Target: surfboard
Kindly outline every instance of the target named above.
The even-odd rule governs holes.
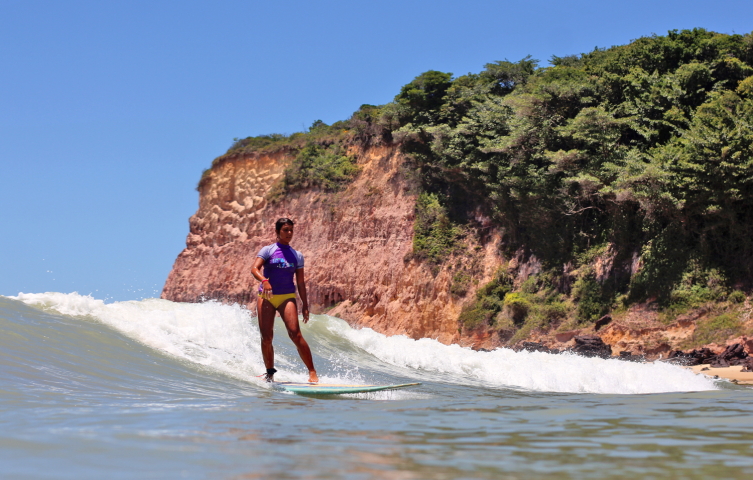
[[[397,384],[387,385],[358,385],[326,384],[321,383],[317,384],[285,382],[274,382],[274,385],[284,390],[299,394],[307,394],[312,395],[362,393],[396,389],[420,385],[420,383]]]

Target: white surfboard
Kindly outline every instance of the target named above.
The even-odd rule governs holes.
[[[305,383],[283,382],[274,382],[275,386],[281,389],[299,394],[319,395],[326,394],[337,394],[360,393],[397,389],[420,385],[420,383],[397,384],[387,385],[351,385],[343,384]]]

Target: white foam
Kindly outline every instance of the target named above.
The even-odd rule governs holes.
[[[178,303],[160,299],[151,299],[107,303],[86,294],[49,292],[37,294],[20,293],[15,297],[9,297],[34,306],[66,315],[92,319],[114,328],[129,337],[149,347],[183,359],[247,381],[254,381],[263,386],[270,387],[267,383],[255,377],[265,372],[260,345],[260,335],[255,317],[244,307],[237,305],[228,305],[213,301],[201,303]],[[276,367],[280,370],[275,376],[276,381],[306,382],[308,375],[292,345],[281,345],[288,340],[280,338],[276,345],[275,358]],[[319,376],[322,381],[332,383],[352,383],[355,379],[349,378],[347,370],[343,378],[343,372]],[[307,328],[318,322],[313,318]]]
[[[367,328],[356,330],[340,319],[326,316],[314,316],[306,328],[328,332],[371,354],[384,364],[407,369],[406,373],[420,380],[438,379],[452,383],[521,388],[529,390],[553,392],[632,394],[712,390],[716,388],[713,381],[682,368],[659,362],[642,364],[564,354],[554,355],[537,352],[514,352],[508,349],[480,352],[454,345],[445,345],[431,339],[414,340],[403,336],[388,337]],[[264,371],[260,347],[260,338],[256,322],[245,308],[211,301],[199,304],[176,303],[159,299],[106,303],[90,296],[57,293],[27,294],[20,293],[15,299],[66,315],[93,318],[154,349],[248,380]],[[276,351],[276,365],[284,367],[275,379],[286,381],[305,381],[307,377],[301,370],[301,364],[293,348],[287,357],[283,348]],[[342,377],[342,372],[333,376],[320,376],[324,382],[354,381]],[[344,377],[361,377],[357,369],[350,371],[343,366]]]
[[[347,338],[359,347],[383,361],[395,366],[441,374],[445,381],[462,384],[470,380],[491,386],[515,387],[529,390],[550,392],[632,394],[712,390],[717,389],[712,380],[683,368],[660,362],[640,364],[613,359],[587,358],[570,354],[555,355],[539,352],[515,352],[509,349],[499,349],[489,352],[476,351],[456,345],[445,345],[431,339],[414,340],[402,335],[387,337],[368,328],[352,329],[344,321],[331,318],[330,327],[334,333]]]
[[[264,372],[259,342],[259,332],[246,309],[236,305],[225,305],[215,302],[196,304],[177,303],[159,299],[117,302],[106,304],[101,300],[75,293],[66,294],[60,293],[26,294],[21,292],[15,299],[65,315],[92,318],[118,330],[124,334],[150,347],[198,364],[210,367],[244,379]],[[286,359],[278,357],[278,362],[285,364]]]

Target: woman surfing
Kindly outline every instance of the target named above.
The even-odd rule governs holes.
[[[285,325],[289,336],[295,345],[302,360],[309,371],[309,383],[318,383],[318,376],[314,367],[311,351],[300,330],[296,300],[296,283],[302,304],[301,309],[304,324],[309,321],[309,312],[304,274],[304,256],[289,245],[294,233],[294,222],[287,218],[279,218],[275,224],[277,242],[262,248],[259,252],[252,268],[252,274],[261,284],[258,291],[257,313],[261,337],[261,346],[266,372],[266,380],[272,383],[275,372],[273,342],[275,313],[279,313]],[[263,274],[259,269],[264,266]],[[295,275],[295,285],[292,279]]]

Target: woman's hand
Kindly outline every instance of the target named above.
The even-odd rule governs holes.
[[[296,276],[296,281],[298,289],[298,293],[301,299],[302,306],[301,311],[303,318],[304,323],[307,323],[309,320],[309,310],[305,280],[304,268],[302,267],[297,269],[295,274]]]
[[[262,290],[259,295],[261,299],[271,299],[273,294],[271,285],[268,279],[264,278],[260,270],[260,268],[264,265],[264,261],[261,257],[257,257],[254,262],[254,264],[251,271],[256,280],[261,281]]]
[[[269,282],[269,280],[264,280],[266,281],[261,282],[261,298],[267,300],[271,299],[273,294],[272,291],[272,286]]]
[[[261,298],[266,299],[268,300],[272,298],[273,294],[271,285],[269,281],[267,280],[266,280],[262,282],[262,290],[261,295],[260,293]]]

